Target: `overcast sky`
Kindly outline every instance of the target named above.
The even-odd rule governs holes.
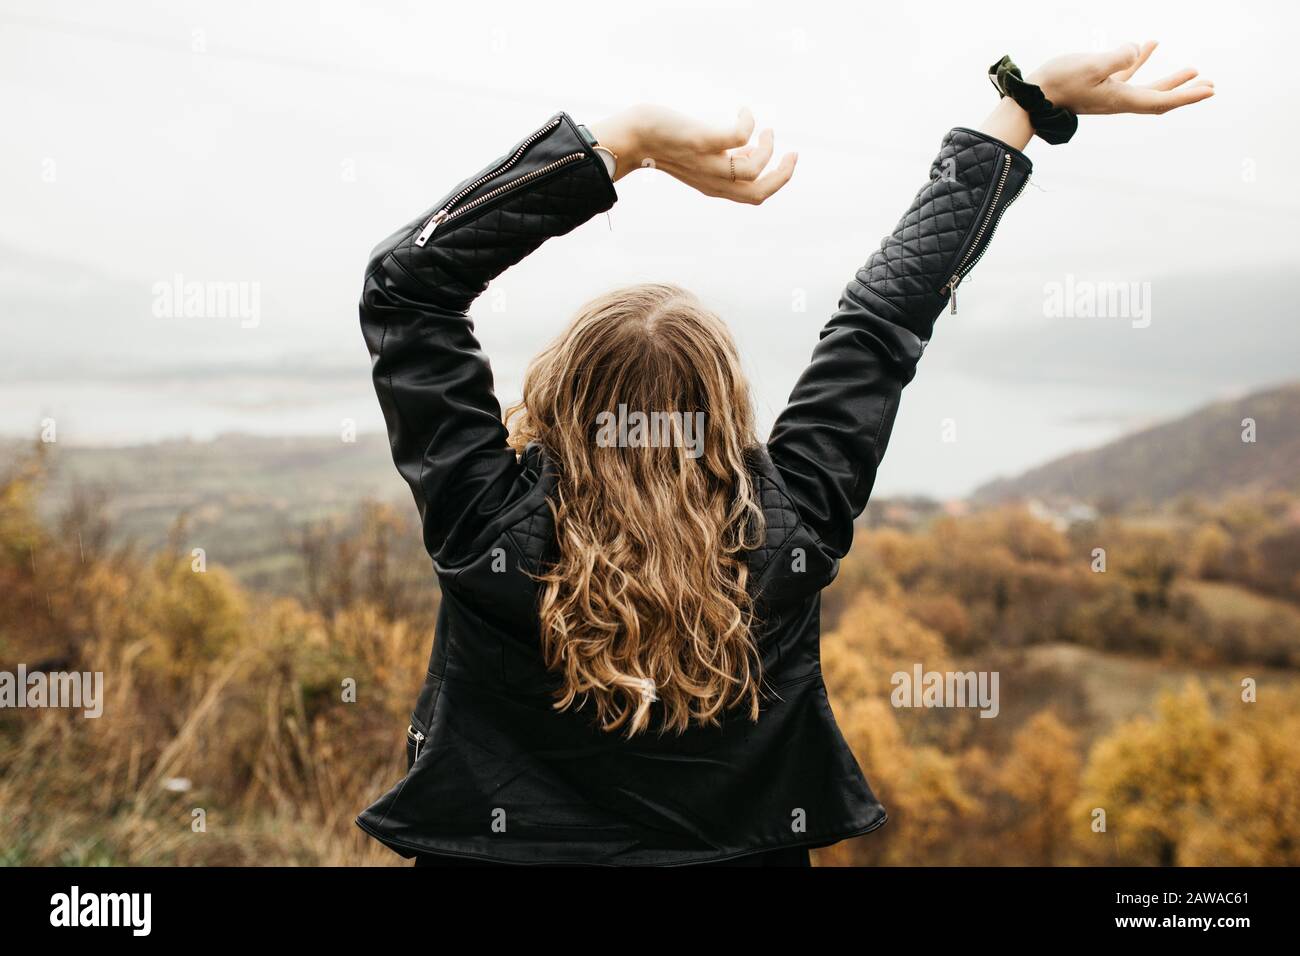
[[[996,98],[983,73],[1004,52],[1028,68],[1051,54],[1158,38],[1148,80],[1192,64],[1218,83],[1214,100],[1165,117],[1086,118],[1069,146],[1030,145],[1036,175],[961,293],[959,316],[944,316],[904,403],[879,489],[948,495],[1214,399],[1297,377],[1300,337],[1294,283],[1300,222],[1293,5],[1276,3],[735,3],[112,3],[0,1],[0,324],[0,432],[33,434],[44,416],[57,418],[60,442],[130,442],[225,431],[337,433],[342,418],[381,428],[355,311],[367,250],[562,107],[584,122],[644,99],[724,120],[742,103],[802,158],[792,184],[761,209],[708,201],[661,175],[641,172],[620,183],[617,207],[507,273],[475,313],[505,401],[514,398],[524,363],[586,298],[616,285],[655,278],[691,287],[733,324],[750,372],[764,429],[779,409],[845,283],[909,204],[945,131],[953,125],[977,125]],[[1052,282],[1149,282],[1150,320],[1049,316],[1044,303]],[[246,282],[260,297],[256,328],[237,317],[158,316],[156,283],[183,280]]]

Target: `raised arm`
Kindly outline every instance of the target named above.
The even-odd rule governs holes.
[[[1034,133],[1027,114],[1010,99],[1003,99],[978,130],[957,128],[945,135],[926,181],[893,231],[844,289],[838,308],[822,332],[812,358],[772,430],[767,448],[803,518],[835,558],[847,553],[853,539],[853,523],[867,503],[895,421],[902,389],[914,376],[918,362],[945,307],[956,313],[958,289],[993,240],[999,221],[1027,184],[1033,165],[1021,151]],[[1186,85],[1197,73],[1184,70],[1145,88],[1127,82],[1156,46],[1152,43],[1141,48],[1131,44],[1109,53],[1072,55],[1056,58],[1028,77],[1054,104],[1078,113],[1161,112],[1206,98],[1214,92],[1209,84]]]
[[[553,236],[565,234],[617,201],[611,178],[620,178],[648,162],[706,193],[752,203],[760,202],[788,180],[795,164],[791,155],[760,178],[771,154],[770,130],[749,146],[754,121],[744,113],[727,128],[712,127],[657,107],[632,107],[583,130],[566,113],[557,114],[378,246],[373,252],[366,273],[360,307],[362,331],[373,362],[373,380],[386,421],[394,463],[410,487],[422,517],[425,546],[437,561],[456,563],[505,501],[520,466],[508,444],[489,364],[475,336],[468,309],[493,279]]]
[[[440,201],[375,248],[366,273],[360,307],[362,331],[373,362],[373,379],[387,425],[394,462],[412,491],[422,519],[426,546],[432,556],[454,561],[455,551],[473,537],[481,519],[491,516],[506,494],[518,468],[494,393],[491,368],[475,336],[468,308],[490,281],[552,237],[567,233],[594,215],[610,208],[617,198],[605,166],[568,115],[559,112],[496,160],[454,188]]]

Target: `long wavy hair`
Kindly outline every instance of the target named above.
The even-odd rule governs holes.
[[[756,444],[753,408],[733,340],[725,324],[688,292],[667,284],[643,284],[611,292],[585,305],[565,332],[534,359],[525,376],[522,401],[506,413],[513,447],[520,453],[529,442],[538,442],[558,464],[558,485],[550,499],[558,540],[558,558],[543,571],[540,616],[542,651],[547,667],[562,679],[554,705],[559,710],[591,706],[602,729],[635,735],[652,726],[681,733],[691,725],[716,725],[726,710],[741,710],[758,719],[761,675],[744,552],[756,546],[763,533],[763,516],[746,463],[746,452]]]

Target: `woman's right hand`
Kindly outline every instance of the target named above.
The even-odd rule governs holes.
[[[660,106],[639,104],[590,126],[599,143],[617,155],[615,180],[639,168],[656,168],[706,195],[749,204],[760,204],[784,186],[793,173],[798,156],[794,153],[786,154],[772,170],[764,172],[773,154],[773,132],[765,128],[753,143],[754,121],[749,109],[742,109],[733,125],[722,127],[706,124]]]

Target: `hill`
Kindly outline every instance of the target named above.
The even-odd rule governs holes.
[[[1065,498],[1096,502],[1123,502],[1126,506],[1159,503],[1185,495],[1217,498],[1229,493],[1300,490],[1300,382],[1205,406],[1182,418],[1133,433],[1101,447],[1064,456],[1012,478],[996,480],[978,488],[972,498],[986,505],[1019,498]],[[1254,421],[1254,441],[1243,440],[1247,419]]]

